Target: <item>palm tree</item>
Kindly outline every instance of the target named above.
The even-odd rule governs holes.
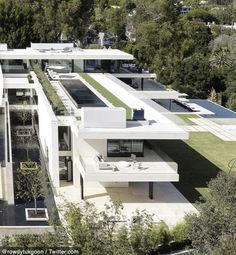
[[[219,45],[213,50],[212,55],[210,58],[210,62],[212,67],[214,68],[221,69],[224,67],[232,67],[233,63],[232,59],[229,57],[230,53],[230,49],[228,47],[224,46],[219,46]]]

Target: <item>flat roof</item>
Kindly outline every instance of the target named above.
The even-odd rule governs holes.
[[[89,60],[100,59],[107,60],[105,59],[112,60],[132,60],[135,58],[131,54],[115,49],[85,49],[75,48],[67,50],[40,50],[28,48],[25,49],[9,49],[5,51],[0,51],[0,59],[80,59]]]
[[[122,101],[134,109],[138,109],[143,108],[145,112],[145,116],[146,121],[142,122],[138,121],[128,121],[126,128],[85,128],[81,126],[79,128],[79,132],[81,136],[85,139],[188,139],[188,133],[178,125],[168,118],[161,112],[160,108],[163,109],[150,99],[141,99],[131,92],[136,91],[130,87],[113,76],[109,74],[90,73],[89,75],[93,78],[117,97],[122,99]]]

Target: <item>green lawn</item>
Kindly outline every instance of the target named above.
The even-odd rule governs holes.
[[[127,119],[131,119],[132,113],[132,111],[130,107],[123,102],[113,94],[105,88],[99,83],[90,76],[89,74],[85,73],[80,73],[80,76],[85,80],[92,86],[104,97],[113,105],[116,107],[123,107],[126,111],[126,115]]]
[[[183,120],[185,123],[185,125],[197,125],[188,118],[199,118],[197,115],[193,114],[176,114],[176,116]]]
[[[178,171],[180,176],[180,181],[174,184],[190,202],[194,203],[202,196],[207,196],[208,191],[207,188],[207,184],[210,180],[210,179],[215,177],[219,171],[228,171],[228,163],[231,159],[236,158],[236,142],[225,142],[208,132],[199,132],[197,133],[190,133],[190,139],[187,141],[156,141],[154,146],[157,146],[167,153],[173,160],[177,162],[179,167]]]

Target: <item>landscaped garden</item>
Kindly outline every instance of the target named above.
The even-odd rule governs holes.
[[[126,111],[126,115],[127,119],[131,119],[132,113],[132,109],[118,98],[108,90],[105,88],[99,83],[95,80],[88,74],[84,73],[80,73],[80,76],[86,81],[94,88],[105,98],[113,105],[116,107],[123,107]]]
[[[41,69],[39,65],[33,62],[31,62],[32,67],[38,78],[39,79],[45,93],[55,113],[59,115],[65,115],[68,113],[63,103],[52,86],[50,82],[45,74]]]
[[[190,137],[189,140],[183,141],[162,141],[154,142],[154,147],[157,146],[168,154],[172,159],[178,163],[178,170],[180,177],[180,181],[174,184],[178,189],[190,202],[195,203],[201,196],[206,197],[208,193],[207,183],[216,176],[219,171],[229,171],[228,163],[234,158],[236,158],[236,142],[225,142],[208,132],[198,132],[194,133],[190,133]],[[236,172],[236,167],[231,170]]]

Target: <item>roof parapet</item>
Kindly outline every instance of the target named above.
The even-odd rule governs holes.
[[[72,43],[31,43],[31,49],[36,50],[58,50],[69,49],[74,48],[74,44]]]
[[[0,51],[7,51],[8,49],[8,47],[6,43],[0,43]]]

